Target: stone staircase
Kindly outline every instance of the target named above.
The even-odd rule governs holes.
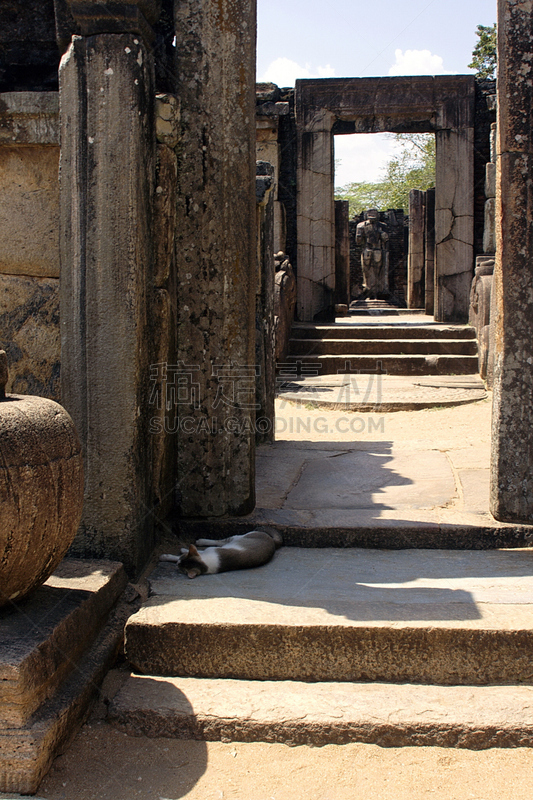
[[[526,549],[482,551],[410,550],[391,551],[325,547],[320,549],[283,547],[264,568],[188,580],[167,563],[160,564],[150,578],[153,595],[127,623],[125,653],[134,670],[110,705],[110,721],[128,733],[217,741],[258,741],[319,745],[357,741],[389,746],[420,745],[455,746],[473,748],[533,746],[533,552]]]
[[[474,374],[478,372],[478,349],[475,330],[467,325],[445,325],[416,323],[398,324],[338,324],[294,323],[292,330],[286,366],[292,374],[295,368],[297,374],[332,374],[356,371],[367,372],[380,372],[392,375],[457,375]]]

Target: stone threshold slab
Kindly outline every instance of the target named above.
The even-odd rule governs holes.
[[[308,607],[304,601],[286,606],[280,603],[228,597],[221,598],[179,599],[158,597],[150,599],[138,613],[130,618],[126,627],[125,655],[138,672],[152,675],[267,680],[409,682],[446,685],[473,685],[513,683],[533,683],[533,607],[510,605],[504,607],[456,603],[443,604],[351,604],[340,601],[327,608]]]
[[[246,532],[265,525],[274,527],[282,533],[286,546],[318,549],[331,547],[356,548],[404,549],[418,548],[435,549],[490,550],[498,548],[521,548],[533,545],[533,526],[500,523],[487,515],[478,515],[445,509],[447,522],[440,521],[445,512],[427,511],[422,515],[407,509],[387,514],[365,509],[355,512],[340,512],[334,509],[325,509],[316,513],[282,509],[258,508],[254,513],[244,517],[204,520],[180,520],[180,533],[183,540],[192,541],[201,537],[219,539]]]
[[[64,559],[52,576],[26,599],[19,603],[6,606],[0,610],[0,639],[2,646],[0,653],[0,724],[12,727],[22,726],[43,702],[52,695],[56,688],[77,665],[84,650],[90,646],[127,583],[127,577],[121,563],[99,560],[68,559]]]
[[[160,678],[152,676],[131,676],[113,700],[110,707],[110,722],[131,735],[231,742],[280,742],[289,745],[321,745],[359,742],[391,747],[410,746],[433,746],[467,748],[475,750],[496,747],[531,747],[533,743],[533,688],[516,686],[446,687],[410,685],[350,683],[317,683],[222,680],[199,680],[192,678]]]
[[[277,551],[272,561],[260,569],[235,571],[188,580],[171,563],[161,562],[149,578],[152,595],[126,626],[126,656],[142,674],[264,680],[298,680],[381,681],[471,685],[533,681],[533,550],[493,551],[305,549],[284,547]]]

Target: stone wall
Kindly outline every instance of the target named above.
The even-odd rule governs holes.
[[[0,346],[7,351],[10,366],[8,392],[29,393],[60,400],[59,285],[59,105],[57,92],[21,92],[0,93],[0,190],[2,197],[0,208]]]

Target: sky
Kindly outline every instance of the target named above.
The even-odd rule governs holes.
[[[280,86],[294,86],[295,78],[344,77],[366,77],[404,75],[468,74],[474,72],[468,68],[477,39],[476,30],[478,24],[491,25],[496,21],[496,0],[367,0],[258,0],[257,57],[257,81],[273,81]],[[341,186],[353,181],[379,181],[384,166],[398,147],[390,134],[335,136],[336,185]]]

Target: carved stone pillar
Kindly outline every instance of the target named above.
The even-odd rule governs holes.
[[[298,129],[298,216],[297,317],[301,320],[329,321],[334,319],[335,263],[334,201],[332,192],[334,169],[332,123],[332,115],[326,112],[317,114],[306,126],[306,130]]]
[[[473,195],[474,167],[473,128],[464,126],[459,131],[451,127],[436,132],[436,195],[435,206],[436,273],[435,290],[435,319],[440,322],[466,323],[468,319],[470,291],[474,268],[473,229],[474,202]],[[453,115],[459,117],[460,113],[459,107]]]
[[[495,295],[494,392],[491,479],[491,511],[497,519],[509,522],[533,523],[533,473],[532,469],[533,429],[531,422],[533,418],[533,241],[531,235],[533,224],[533,206],[531,190],[533,125],[531,114],[533,103],[533,88],[530,77],[533,52],[531,29],[533,22],[533,0],[498,0],[498,124],[496,207],[496,259],[493,290]]]
[[[409,193],[409,242],[408,265],[408,296],[407,300],[408,308],[420,309],[425,307],[425,248],[424,244],[425,220],[425,192],[413,188]]]
[[[435,310],[434,292],[435,280],[435,189],[431,188],[426,191],[425,218],[425,313],[433,317]]]
[[[336,304],[345,304],[349,305],[351,300],[350,291],[350,244],[349,221],[349,201],[337,200],[335,203],[335,300]]]
[[[85,496],[82,523],[73,549],[78,555],[109,557],[123,562],[131,574],[137,572],[153,547],[153,519],[151,505],[151,445],[149,431],[149,283],[152,272],[152,213],[155,167],[154,98],[153,64],[146,40],[157,15],[156,2],[82,3],[58,3],[59,40],[67,44],[69,26],[74,33],[60,64],[61,153],[60,176],[61,198],[61,368],[62,402],[73,417],[82,442],[85,462]]]
[[[177,192],[178,360],[198,392],[179,404],[178,461],[179,505],[183,516],[209,517],[248,513],[255,505],[255,323],[256,247],[255,144],[255,0],[184,0],[175,4],[177,68],[180,91],[182,128]]]

